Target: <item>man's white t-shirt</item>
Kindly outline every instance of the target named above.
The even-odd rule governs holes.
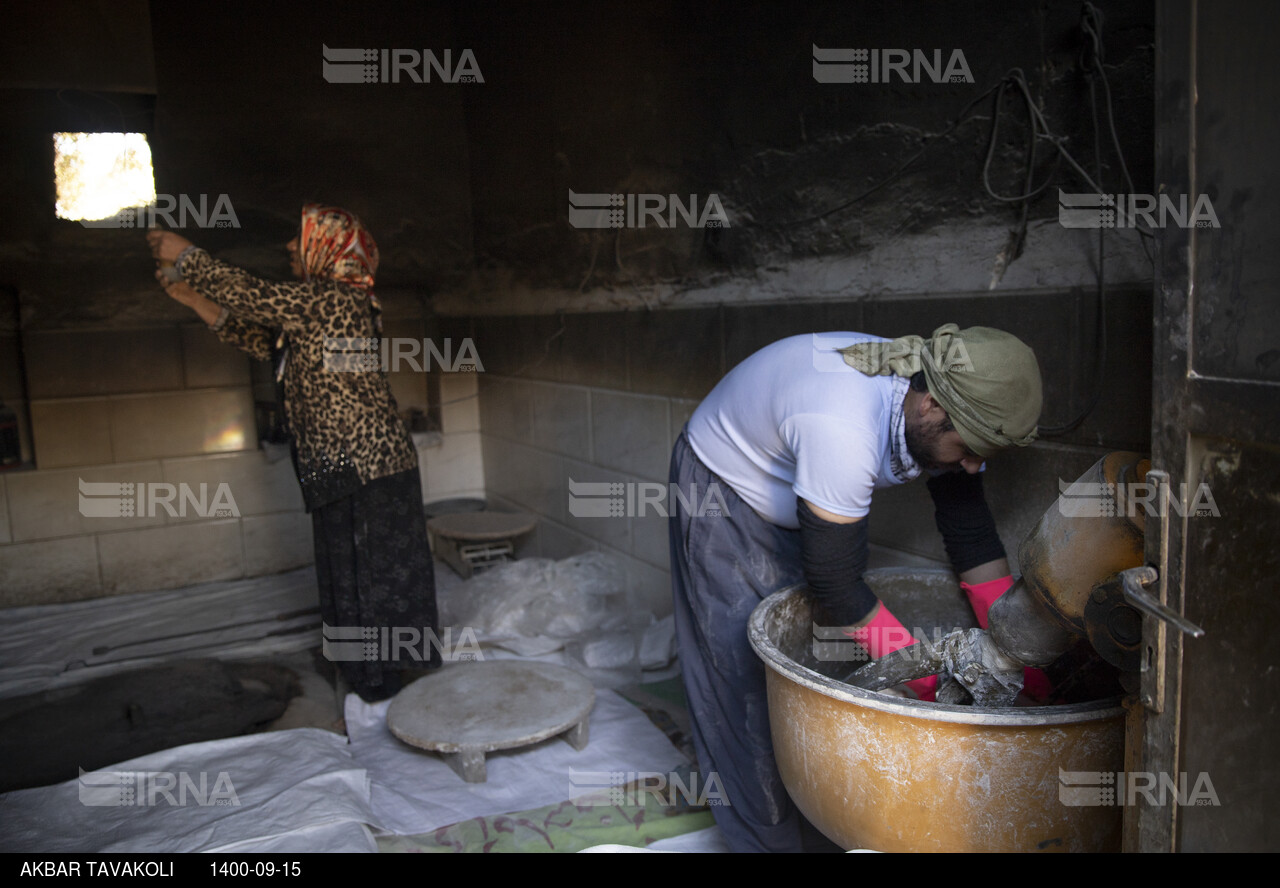
[[[890,468],[894,400],[905,396],[905,380],[892,376],[870,377],[848,366],[837,349],[859,341],[887,341],[882,338],[851,332],[796,335],[776,342],[751,355],[725,376],[695,411],[688,424],[688,439],[696,455],[762,517],[779,526],[797,529],[796,496],[838,515],[857,518],[869,514],[872,490],[902,483]]]

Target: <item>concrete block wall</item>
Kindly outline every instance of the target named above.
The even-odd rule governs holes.
[[[638,394],[579,384],[522,379],[485,373],[479,383],[485,485],[490,502],[499,507],[532,512],[540,519],[536,531],[521,541],[517,554],[521,557],[563,558],[588,551],[606,551],[625,563],[629,588],[637,603],[662,616],[670,612],[666,519],[654,509],[616,517],[578,517],[569,513],[569,482],[637,484],[645,482],[665,483],[671,446],[696,402],[668,396]]]
[[[479,386],[476,372],[453,372],[425,359],[420,349],[416,358],[395,361],[389,368],[388,381],[402,414],[414,407],[428,412],[433,407],[437,407],[440,427],[429,434],[416,436],[424,502],[459,497],[483,498],[485,494],[480,439]],[[430,323],[419,318],[395,317],[395,302],[383,299],[388,317],[384,317],[383,334],[388,340],[403,339],[420,343],[430,337],[441,354],[446,350]],[[452,356],[463,344],[459,341],[450,345],[448,353]],[[400,354],[409,354],[407,347]]]
[[[0,535],[0,605],[48,603],[141,591],[289,569],[310,561],[301,504],[287,459],[271,464],[258,448],[249,360],[242,354],[217,342],[200,324],[162,327],[27,331],[21,339],[30,421],[29,454],[37,469],[7,472],[3,480],[3,531]],[[97,518],[81,514],[79,481],[135,484],[131,517]],[[208,510],[202,519],[193,504],[151,507],[145,491],[168,492],[150,485],[184,485],[199,497],[202,483],[210,506],[223,483],[233,504],[226,510]]]
[[[482,450],[479,392],[480,388],[476,373],[440,373],[439,383],[442,431],[439,435],[417,436],[420,443],[418,450],[424,502],[463,497],[483,499],[486,495]]]
[[[5,515],[0,534],[0,606],[54,603],[169,588],[286,571],[312,562],[310,518],[303,512],[301,497],[287,452],[278,452],[274,461],[262,450],[235,453],[159,459],[8,474],[0,483],[0,509]],[[79,481],[133,483],[133,516],[113,518],[87,517],[81,513]],[[173,502],[174,515],[146,494],[162,481],[179,489],[184,484],[198,497],[204,483],[210,509],[203,515],[190,503]],[[221,484],[229,495],[217,505],[232,505],[225,516],[212,509]]]
[[[258,450],[249,359],[197,326],[124,331],[55,331],[26,335],[37,470],[0,473],[0,607],[63,602],[275,573],[313,563],[312,532],[286,447]],[[416,436],[424,500],[484,495],[476,376],[441,373],[442,432]],[[133,483],[132,517],[88,518],[81,511],[79,482]],[[391,382],[401,407],[427,406],[425,373],[395,373]],[[148,499],[156,484],[170,484],[179,493],[170,510]],[[204,513],[180,499],[183,485],[199,498],[202,484],[210,507]],[[232,507],[220,515],[212,507],[222,484]],[[403,325],[396,335],[421,335],[421,326]]]
[[[1045,383],[1044,425],[1066,423],[1088,402],[1097,347],[1095,296],[1085,289],[1004,293],[681,309],[438,319],[448,336],[473,336],[486,371],[480,379],[480,414],[486,488],[492,501],[538,514],[539,529],[523,546],[523,554],[560,558],[590,549],[611,552],[626,562],[634,592],[662,613],[669,605],[669,573],[665,521],[659,517],[580,518],[568,514],[568,481],[665,482],[671,444],[698,403],[730,368],[764,345],[792,334],[849,329],[887,336],[930,332],[943,322],[994,326],[1014,332],[1036,349]],[[1133,287],[1108,294],[1108,347],[1100,403],[1076,431],[991,460],[986,478],[989,499],[1015,568],[1017,545],[1058,495],[1057,479],[1071,480],[1112,449],[1146,450],[1150,427],[1150,291]],[[905,557],[946,562],[926,487],[918,482],[876,493],[869,521],[873,545]]]
[[[29,332],[22,336],[35,460],[41,470],[255,449],[257,445],[248,359],[243,354],[221,344],[200,325],[115,330],[56,330]]]

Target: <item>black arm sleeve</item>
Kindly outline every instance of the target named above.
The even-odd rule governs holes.
[[[981,473],[949,472],[928,479],[927,485],[935,504],[935,519],[954,570],[958,574],[985,563],[1007,557],[997,531],[995,521],[985,500]]]
[[[801,499],[797,500],[797,514],[800,525],[802,566],[814,603],[814,623],[824,626],[846,626],[858,623],[870,613],[879,601],[862,578],[868,559],[868,520],[844,524],[830,522],[816,516]]]

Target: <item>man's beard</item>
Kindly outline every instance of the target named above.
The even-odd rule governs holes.
[[[914,423],[908,418],[905,423],[905,439],[907,448],[912,457],[921,468],[934,471],[954,469],[955,465],[939,461],[937,454],[938,443],[946,430],[944,419],[927,424],[922,420]]]

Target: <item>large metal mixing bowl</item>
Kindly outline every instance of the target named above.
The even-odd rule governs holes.
[[[753,612],[749,627],[751,644],[766,665],[769,709],[775,757],[786,788],[804,815],[839,846],[887,851],[1119,851],[1122,808],[1107,803],[1106,778],[1123,769],[1124,711],[1117,700],[1075,705],[1016,708],[985,708],[928,703],[864,691],[838,681],[858,663],[833,657],[841,650],[815,635],[804,586],[794,586],[766,598]],[[908,628],[923,630],[928,636],[975,624],[953,575],[943,570],[889,569],[867,572],[867,583]],[[1062,778],[1062,772],[1097,774],[1097,805],[1092,794],[1062,787],[1091,780],[1090,776]]]

